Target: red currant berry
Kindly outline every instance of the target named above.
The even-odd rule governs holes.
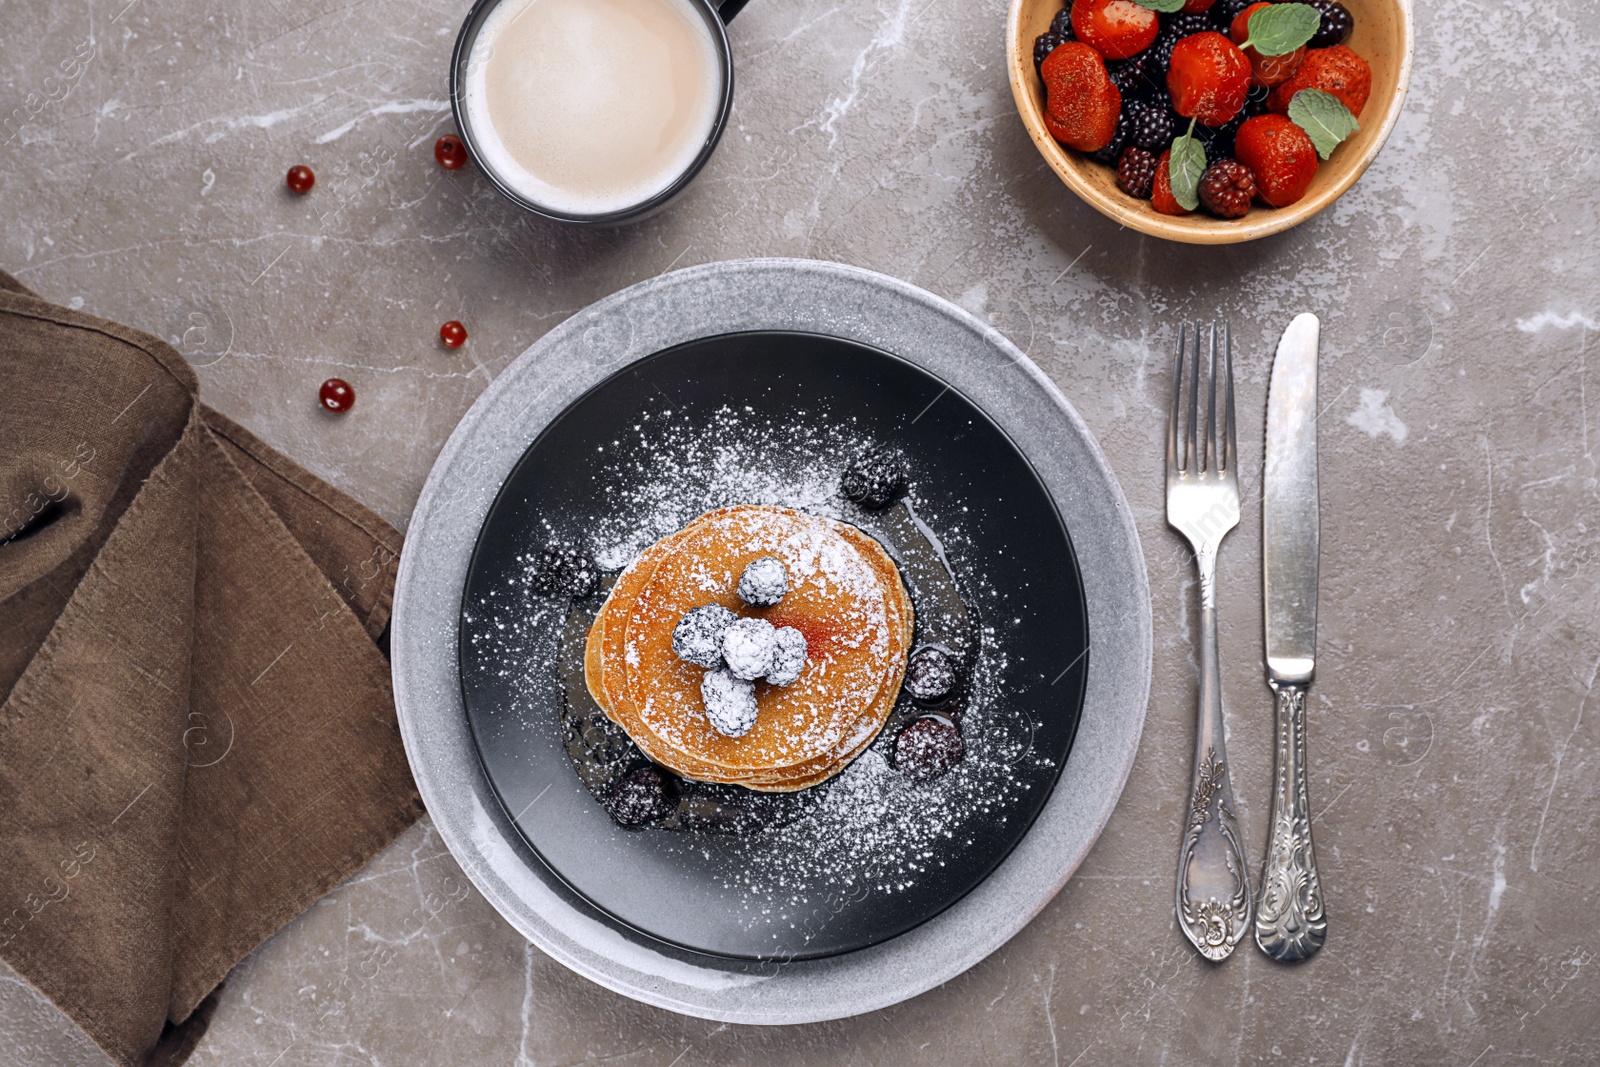
[[[459,348],[467,339],[469,335],[460,321],[451,320],[442,325],[439,332],[441,340],[448,348]]]
[[[330,378],[322,384],[319,393],[319,400],[322,407],[331,412],[340,413],[348,411],[354,405],[355,395],[350,383],[338,378]]]
[[[304,165],[295,165],[287,171],[286,182],[288,187],[294,194],[303,195],[311,190],[315,182],[315,177],[311,169]]]
[[[437,141],[434,150],[435,157],[440,165],[446,169],[451,170],[459,169],[466,164],[468,157],[465,147],[460,138],[452,134],[442,135]]]

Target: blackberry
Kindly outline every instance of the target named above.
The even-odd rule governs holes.
[[[1211,164],[1202,175],[1199,185],[1199,199],[1208,210],[1222,218],[1238,218],[1248,213],[1256,188],[1255,177],[1248,167],[1234,159],[1226,158]]]
[[[1130,131],[1129,143],[1157,155],[1169,147],[1176,134],[1174,118],[1167,106],[1150,105],[1143,108],[1133,121]]]
[[[1319,28],[1308,43],[1310,48],[1325,48],[1344,43],[1352,34],[1355,24],[1354,16],[1344,5],[1333,0],[1304,0],[1311,6],[1317,10],[1321,16]]]
[[[594,562],[589,556],[570,544],[554,543],[542,548],[530,574],[530,583],[533,589],[540,594],[581,599],[593,593],[598,583],[598,571]]]
[[[1120,111],[1116,127],[1111,141],[1100,149],[1089,154],[1090,159],[1108,166],[1114,166],[1130,136],[1135,116],[1144,110],[1144,105],[1136,100],[1125,100]]]
[[[959,681],[959,672],[955,658],[943,648],[930,645],[919,649],[911,656],[904,676],[903,687],[920,705],[935,706],[947,700],[954,691]]]
[[[654,765],[645,765],[636,768],[626,774],[610,788],[607,807],[614,820],[626,828],[636,828],[670,815],[676,803],[675,781],[668,775]]]
[[[1270,87],[1253,85],[1249,87],[1246,102],[1240,114],[1245,118],[1253,117],[1268,113],[1268,100],[1271,91]]]
[[[959,729],[953,721],[941,715],[928,715],[914,721],[899,734],[895,746],[895,765],[906,776],[916,782],[931,781],[947,773],[965,757],[965,747]]]
[[[1256,0],[1218,0],[1211,9],[1210,13],[1220,32],[1227,35],[1231,27],[1232,21]]]
[[[724,633],[737,617],[732,611],[719,605],[706,605],[687,612],[677,623],[672,634],[672,647],[676,655],[691,664],[710,669],[722,666],[722,641]]]
[[[1129,146],[1124,151],[1118,162],[1116,170],[1118,186],[1127,194],[1139,199],[1150,199],[1159,158],[1155,153],[1136,146]]]
[[[878,450],[861,457],[846,469],[841,479],[841,490],[848,499],[871,509],[880,509],[888,505],[905,484],[907,472],[903,459],[892,452]]]
[[[1221,127],[1209,127],[1196,123],[1194,130],[1195,137],[1201,141],[1206,153],[1208,165],[1233,157],[1237,133],[1247,117],[1246,109],[1242,108],[1234,117]]]
[[[755,607],[770,607],[779,603],[787,592],[787,572],[782,562],[774,557],[764,556],[751,561],[744,569],[737,587],[737,594],[748,604]]]
[[[1037,71],[1042,67],[1042,63],[1054,49],[1067,40],[1055,34],[1047,32],[1036,38],[1034,46],[1034,60]]]
[[[1055,15],[1050,25],[1049,32],[1069,41],[1075,39],[1075,34],[1071,22],[1071,4],[1069,3]]]
[[[1137,96],[1144,87],[1144,78],[1148,63],[1148,50],[1129,59],[1121,61],[1111,61],[1106,64],[1109,79],[1118,89],[1125,100],[1132,96]]]
[[[1209,15],[1205,13],[1189,13],[1181,12],[1168,17],[1161,33],[1179,39],[1198,33],[1214,31],[1214,26]]]

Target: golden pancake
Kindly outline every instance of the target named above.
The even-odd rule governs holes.
[[[784,509],[743,505],[711,512],[647,549],[619,577],[591,628],[585,651],[586,682],[596,701],[652,759],[691,779],[738,784],[761,790],[791,792],[833,777],[872,742],[895,703],[911,639],[913,610],[894,563],[874,540],[852,526]],[[742,738],[729,738],[710,727],[699,692],[704,670],[680,660],[671,649],[671,632],[685,612],[707,604],[719,604],[744,616],[766,618],[776,626],[793,626],[808,637],[808,661],[799,681],[786,688],[758,682],[756,725]],[[776,607],[756,610],[742,603],[735,590],[745,564],[765,554],[780,558],[790,575],[790,590]]]

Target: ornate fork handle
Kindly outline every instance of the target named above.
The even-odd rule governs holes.
[[[1270,683],[1277,696],[1277,740],[1272,826],[1262,878],[1254,935],[1260,948],[1272,958],[1287,961],[1303,960],[1320,949],[1326,936],[1326,917],[1312,840],[1307,787],[1305,747],[1305,701],[1307,691],[1305,685]]]
[[[1185,934],[1203,956],[1217,962],[1227,957],[1245,934],[1250,922],[1251,898],[1245,861],[1235,816],[1224,743],[1215,597],[1216,545],[1197,547],[1201,592],[1200,685],[1193,784],[1179,859],[1176,902],[1178,918]]]

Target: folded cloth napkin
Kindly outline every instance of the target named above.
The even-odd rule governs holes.
[[[178,352],[151,336],[43,301],[0,271],[0,748],[0,957],[45,994],[120,1064],[179,1064],[198,1042],[227,973],[247,953],[364,863],[418,817],[423,809],[404,757],[381,640],[388,618],[401,536],[376,514],[318,480],[197,399],[196,376]]]

